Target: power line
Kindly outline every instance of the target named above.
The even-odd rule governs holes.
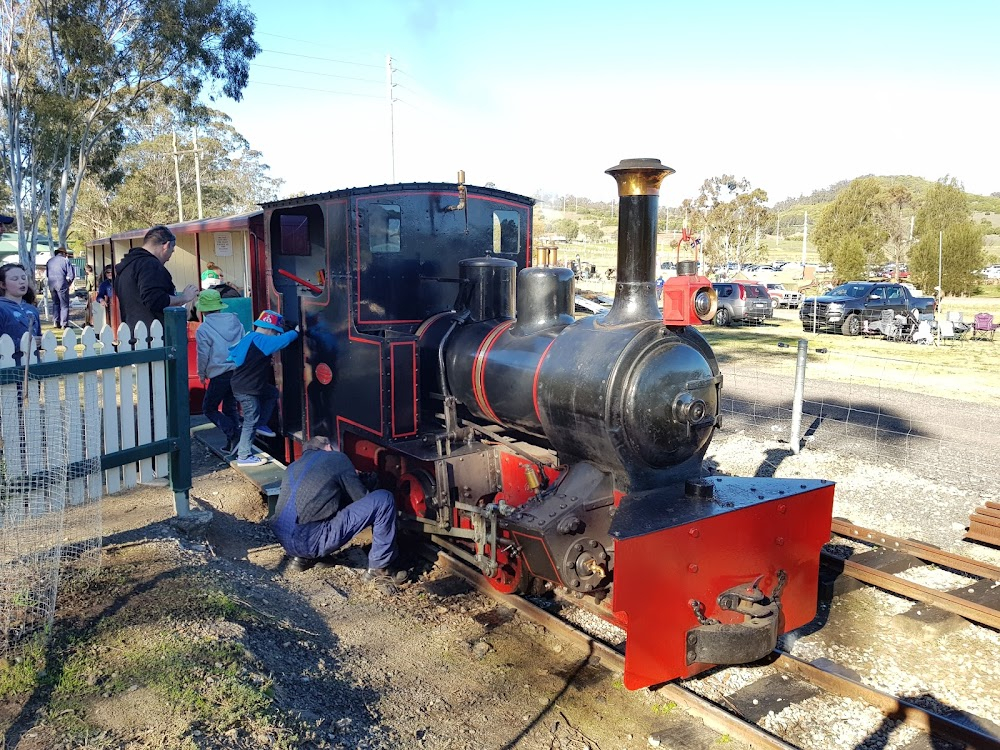
[[[261,52],[266,52],[270,53],[323,61],[356,66],[365,67],[377,68],[381,70],[383,66],[355,62],[321,57],[298,54],[262,48]]]
[[[257,67],[298,73],[310,75],[314,75],[349,80],[380,84],[384,81],[373,79],[368,79],[318,72],[267,65],[259,63],[252,62],[250,67]]]
[[[253,80],[249,80],[249,84],[263,85],[323,93],[368,98],[384,98],[379,95],[363,94],[305,87],[290,85],[282,83],[272,83]]]

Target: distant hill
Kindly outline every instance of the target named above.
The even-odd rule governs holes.
[[[818,217],[821,210],[836,198],[838,194],[854,180],[843,180],[823,189],[814,190],[810,195],[797,198],[788,198],[775,204],[774,209],[783,222],[787,219],[790,226],[801,225],[805,211],[810,214],[810,225]],[[935,183],[919,177],[906,175],[886,176],[863,175],[860,177],[873,177],[886,187],[893,185],[902,185],[910,191],[919,203]],[[1000,195],[984,196],[967,193],[970,210],[975,214],[992,215],[1000,212]]]

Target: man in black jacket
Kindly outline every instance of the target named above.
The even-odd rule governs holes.
[[[164,265],[172,255],[177,240],[167,227],[160,225],[152,228],[145,234],[142,247],[132,248],[115,268],[114,289],[119,302],[122,321],[128,324],[133,331],[139,321],[144,322],[148,330],[154,320],[159,320],[163,324],[165,307],[187,304],[195,299],[199,291],[197,285],[189,284],[180,294],[176,294],[172,276]]]
[[[395,584],[405,580],[405,572],[390,569],[397,558],[396,538],[396,513],[393,495],[387,490],[366,491],[348,457],[333,448],[326,437],[314,437],[304,444],[302,456],[288,466],[283,478],[278,501],[272,521],[272,528],[291,560],[293,568],[301,571],[313,566],[317,559],[331,554],[346,544],[363,529],[371,526],[373,539],[368,561],[366,577],[385,593],[395,593]]]

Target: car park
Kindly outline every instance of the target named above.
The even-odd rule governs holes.
[[[737,322],[761,322],[765,319],[773,317],[773,307],[771,299],[765,286],[755,281],[732,281],[712,283],[718,297],[717,310],[714,323],[722,327]]]

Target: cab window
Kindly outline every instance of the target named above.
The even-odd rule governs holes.
[[[392,204],[375,204],[369,207],[368,217],[369,223],[368,229],[369,249],[373,254],[392,253],[399,253],[401,249],[400,244],[400,237],[401,215],[399,206]]]
[[[520,215],[514,211],[495,210],[493,214],[493,239],[492,254],[517,255],[521,244],[520,239]]]

